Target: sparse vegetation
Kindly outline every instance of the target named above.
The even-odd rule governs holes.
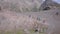
[[[38,8],[39,6],[40,8],[41,3],[42,5],[43,0],[0,0],[0,4],[2,8],[7,10],[19,12],[37,12]]]
[[[58,7],[60,8],[60,4],[57,4],[57,3],[53,2],[52,3],[51,2],[47,4],[47,2],[46,3],[45,2],[43,3],[43,0],[0,0],[0,34],[45,34],[48,27],[48,26],[52,26],[49,23],[47,23],[49,19],[51,22],[54,23],[54,22],[52,22],[54,19],[53,18],[54,17],[54,12],[53,12],[54,10],[52,10],[52,12],[51,11],[48,11],[48,12],[44,12],[40,10],[44,10],[45,11],[46,10],[52,9],[52,6],[54,9]],[[59,16],[59,12],[56,12],[55,15],[58,15],[57,17],[56,16],[55,17],[57,19],[58,16]],[[43,18],[48,18],[44,20]],[[54,28],[52,27],[51,31]],[[53,15],[53,17],[51,16],[51,14]],[[52,21],[50,20],[51,17]],[[39,18],[38,16],[40,16]],[[47,23],[46,25],[45,23]],[[60,25],[60,23],[58,25]],[[25,14],[25,13],[27,13]],[[50,1],[50,0],[49,0]],[[43,4],[42,3],[43,3]],[[41,11],[41,12],[40,11]],[[31,13],[30,13],[31,12]],[[53,13],[53,14],[52,14]],[[58,18],[59,19],[59,18]],[[58,23],[58,22],[57,22]],[[57,26],[57,25],[56,26]],[[58,28],[58,27],[57,27]]]

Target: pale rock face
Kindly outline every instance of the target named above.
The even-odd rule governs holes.
[[[49,26],[45,34],[60,34],[60,10],[55,10],[57,9],[48,11],[48,13],[50,13],[49,17],[47,18],[47,22],[49,25]]]

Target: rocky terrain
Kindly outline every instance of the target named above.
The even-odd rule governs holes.
[[[44,34],[46,33],[49,34],[49,33],[52,34],[52,33],[55,34],[56,33],[57,34],[58,33],[59,34],[60,32],[59,32],[60,30],[59,30],[60,29],[60,10],[59,9],[49,10],[48,11],[40,11],[40,12],[24,12],[24,13],[16,13],[16,12],[11,12],[12,11],[4,10],[4,11],[0,11],[0,32],[1,34],[42,34],[43,33]],[[44,28],[44,31],[43,31],[43,28]],[[48,29],[47,28],[48,28]],[[42,32],[42,33],[41,33]],[[44,32],[44,33],[43,32]]]
[[[60,9],[60,4],[57,4],[59,3],[52,1],[54,0],[47,0],[43,2],[40,7],[39,10],[44,10],[56,9]],[[46,9],[46,8],[47,8],[48,9]]]
[[[53,0],[46,0],[45,2],[42,0],[0,0],[0,34],[60,34],[60,4],[57,3],[52,1]],[[52,7],[53,7],[53,8],[52,9]]]
[[[14,32],[11,34],[16,34],[20,31],[23,30],[21,31],[26,32],[22,34],[30,34],[31,31],[30,30],[34,31],[37,30],[37,32],[40,32],[40,29],[43,28],[47,28],[48,26],[48,24],[43,23],[44,20],[39,21],[41,20],[37,20],[36,16],[35,18],[34,16],[36,15],[32,16],[29,16],[33,14],[28,15],[25,15],[29,13],[24,14],[26,13],[19,13],[13,12],[6,10],[3,11],[0,11],[0,33],[3,34],[7,34],[8,33],[9,34],[9,32]],[[34,14],[36,13],[32,13]],[[37,13],[37,15],[38,15],[38,14]]]

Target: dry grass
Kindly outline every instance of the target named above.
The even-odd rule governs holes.
[[[6,9],[11,11],[22,12],[37,12],[39,8],[43,1],[44,0],[0,0],[0,6],[4,9]]]

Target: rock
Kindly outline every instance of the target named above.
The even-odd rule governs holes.
[[[51,0],[45,0],[41,5],[39,9],[40,10],[47,10],[54,9],[58,9],[56,8],[60,9],[60,4],[57,3]]]

